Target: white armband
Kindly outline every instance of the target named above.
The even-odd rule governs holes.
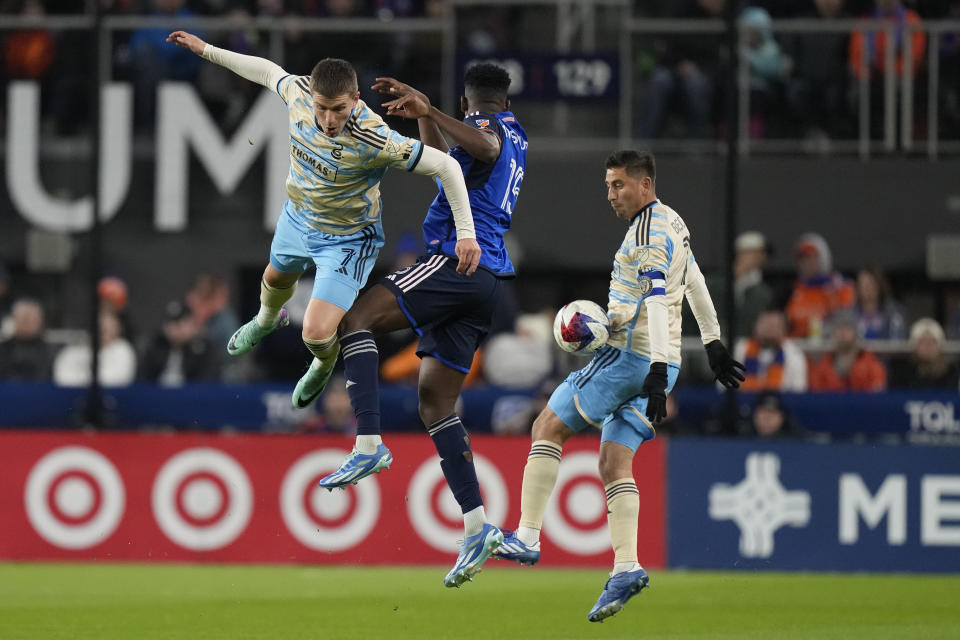
[[[721,333],[714,304],[708,291],[704,277],[697,263],[694,259],[687,267],[686,276],[687,281],[685,295],[698,324],[701,335],[702,343],[706,345],[713,341],[721,339]]]
[[[276,91],[278,82],[284,77],[288,75],[286,71],[278,65],[267,59],[241,54],[207,44],[202,53],[203,58],[222,66],[242,77]]]
[[[421,157],[411,172],[438,178],[442,185],[447,199],[450,204],[457,233],[457,239],[461,240],[476,237],[471,209],[467,190],[460,165],[454,158],[432,147],[424,145]]]
[[[643,302],[646,306],[650,347],[650,357],[651,363],[656,362],[668,363],[668,352],[669,338],[668,315],[666,300],[663,295],[648,296]]]

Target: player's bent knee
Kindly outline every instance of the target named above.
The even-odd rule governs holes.
[[[546,408],[535,420],[531,432],[532,441],[545,440],[559,444],[563,444],[573,433],[560,419],[556,414]]]
[[[619,443],[603,442],[600,448],[598,464],[598,470],[602,482],[606,484],[625,477],[633,477],[632,464],[634,451]]]

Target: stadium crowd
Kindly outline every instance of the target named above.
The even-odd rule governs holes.
[[[896,298],[880,269],[862,268],[849,278],[834,269],[827,241],[819,234],[803,234],[793,248],[796,270],[790,286],[776,286],[764,274],[769,247],[761,232],[749,231],[737,237],[734,288],[739,327],[733,355],[747,366],[743,391],[758,393],[753,411],[734,427],[736,431],[764,436],[803,433],[792,421],[779,393],[873,393],[891,390],[960,391],[960,361],[944,350],[948,338],[960,339],[960,300],[952,308],[945,324],[929,316],[913,317]],[[197,382],[249,383],[288,380],[297,375],[300,359],[300,327],[311,287],[303,284],[287,305],[293,327],[266,337],[250,359],[227,359],[224,347],[239,320],[226,278],[215,272],[198,273],[180,300],[170,300],[157,327],[134,327],[127,313],[129,290],[123,279],[111,275],[100,280],[100,381],[106,386],[124,386],[140,381],[170,387]],[[477,352],[467,386],[489,385],[508,390],[536,390],[528,401],[500,406],[493,428],[502,433],[525,433],[559,379],[584,363],[553,346],[553,309],[529,310],[511,300],[504,308],[483,348]],[[0,268],[0,381],[52,382],[63,387],[89,385],[91,355],[88,338],[75,331],[67,344],[49,339],[44,304],[14,283],[6,267]],[[416,335],[406,330],[380,339],[381,377],[387,384],[416,386],[419,360],[415,354]],[[304,431],[347,431],[353,428],[347,395],[335,381],[319,413],[297,426]],[[684,383],[708,385],[711,379],[698,348],[685,351]],[[398,241],[393,268],[412,263],[418,246],[412,234]],[[679,420],[674,399],[664,433],[703,431]],[[723,301],[722,278],[710,277],[717,302]],[[688,317],[684,332],[696,336],[696,323]],[[730,431],[730,425],[706,430]]]
[[[737,3],[739,19],[747,34],[750,106],[749,135],[754,138],[800,138],[819,143],[856,137],[860,78],[867,73],[870,96],[883,96],[886,34],[868,31],[812,33],[774,32],[772,19],[803,18],[828,22],[849,17],[891,21],[896,39],[895,68],[898,77],[904,70],[903,40],[906,26],[932,20],[960,18],[960,1],[947,0],[755,0]],[[712,138],[725,131],[723,77],[727,64],[721,35],[660,33],[636,39],[635,75],[642,89],[637,92],[635,134],[640,138]],[[205,101],[228,130],[237,122],[257,91],[251,84],[208,71],[188,51],[162,46],[168,29],[147,26],[114,36],[112,57],[114,78],[135,83],[137,124],[141,129],[153,122],[155,86],[161,80],[191,81],[203,88]],[[49,130],[68,135],[84,125],[87,99],[82,89],[87,67],[88,36],[79,32],[33,29],[3,33],[3,62],[5,79],[35,79],[45,82],[44,120]],[[386,21],[414,17],[442,18],[450,10],[446,0],[247,0],[239,3],[220,0],[112,0],[101,3],[106,15],[267,17],[298,16],[332,19],[368,18]],[[387,38],[358,38],[350,33],[325,32],[322,40],[292,28],[284,34],[284,61],[291,68],[306,68],[330,49],[356,63],[363,88],[377,75],[402,75],[429,93],[439,90],[435,62],[442,48],[437,34],[399,32]],[[522,14],[534,8],[499,7],[463,7],[458,36],[461,52],[487,56],[522,50],[530,38]],[[945,138],[960,137],[960,37],[948,31],[938,39],[940,131]],[[634,13],[647,18],[714,19],[724,16],[727,0],[636,0]],[[910,41],[915,109],[914,140],[926,136],[927,35],[915,30]],[[91,1],[8,0],[0,4],[0,13],[35,15],[90,12]],[[239,28],[207,35],[211,41],[238,52],[265,56],[269,40],[253,29]],[[872,136],[881,136],[883,100],[870,100]]]
[[[868,267],[844,275],[835,270],[828,242],[817,233],[800,236],[792,250],[796,268],[788,286],[770,280],[765,268],[771,250],[762,232],[750,231],[737,237],[733,287],[738,319],[735,354],[748,367],[744,390],[759,392],[755,410],[742,431],[763,435],[795,432],[778,394],[782,392],[875,392],[891,389],[959,389],[960,369],[956,357],[944,351],[947,338],[960,339],[960,299],[941,301],[939,319],[906,310],[879,269]],[[750,134],[755,137],[804,136],[815,139],[853,136],[859,78],[868,73],[871,84],[882,84],[886,42],[881,33],[779,34],[771,30],[771,19],[807,17],[826,21],[850,16],[893,20],[898,43],[906,25],[925,19],[960,18],[960,2],[944,0],[757,0],[741,4],[740,19],[748,34],[751,105]],[[207,381],[246,382],[289,379],[298,369],[288,364],[303,354],[298,331],[279,332],[266,338],[254,358],[228,361],[223,346],[239,323],[236,300],[224,275],[205,271],[177,299],[169,302],[157,327],[135,327],[126,313],[130,296],[138,293],[119,274],[100,281],[100,380],[117,387],[139,381],[171,386]],[[709,138],[723,132],[721,82],[725,62],[719,37],[663,35],[646,39],[636,54],[644,89],[638,92],[636,132],[640,138],[676,137]],[[23,286],[0,264],[0,380],[50,382],[68,387],[89,384],[91,352],[85,339],[50,339],[44,296]],[[192,81],[203,91],[213,113],[227,130],[239,122],[258,88],[225,74],[206,74],[195,55],[162,44],[167,28],[141,28],[116,39],[112,59],[115,78],[134,82],[137,120],[142,127],[153,126],[155,85],[165,79]],[[85,33],[30,30],[3,32],[3,80],[29,78],[43,81],[45,126],[53,133],[75,133],[85,125],[87,66],[78,52],[88,45]],[[559,355],[552,342],[553,310],[524,309],[513,300],[477,359],[466,384],[546,390],[581,362]],[[369,18],[442,17],[449,8],[444,0],[246,0],[116,0],[101,3],[109,15],[312,16],[326,18]],[[374,75],[399,71],[429,93],[437,93],[436,56],[440,43],[399,33],[373,45],[344,33],[325,36],[322,47],[357,61],[363,88]],[[462,45],[475,52],[508,51],[521,40],[513,7],[488,8],[466,23]],[[939,39],[943,130],[960,136],[960,36],[948,32]],[[415,384],[417,365],[412,332],[380,339],[383,380],[396,384]],[[726,0],[635,1],[636,14],[653,18],[713,19],[723,15]],[[89,12],[91,2],[0,1],[0,13],[34,15]],[[322,52],[315,40],[291,29],[285,35],[285,56],[290,67],[307,68]],[[234,51],[264,55],[268,45],[257,32],[239,28],[210,38]],[[910,41],[916,96],[923,98],[928,44],[923,32],[915,32]],[[528,406],[520,407],[501,420],[502,432],[526,431],[546,398],[539,392]],[[322,420],[305,429],[349,428],[342,397],[331,392]],[[416,257],[418,240],[407,237],[396,246],[396,269]],[[707,369],[692,356],[684,371],[685,382],[708,384]],[[301,324],[307,301],[300,296],[289,303],[293,325]],[[907,349],[874,351],[877,341],[906,341]],[[719,307],[725,279],[716,273],[710,284]],[[896,73],[903,73],[903,58],[896,58]],[[691,316],[684,324],[692,332],[696,325]]]

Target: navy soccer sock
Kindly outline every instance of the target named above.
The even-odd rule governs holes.
[[[378,381],[379,353],[371,331],[361,330],[342,336],[340,342],[347,388],[357,421],[357,435],[381,435]]]
[[[453,414],[429,426],[428,431],[441,458],[441,467],[447,482],[463,513],[465,514],[483,505],[479,484],[470,447],[470,439],[458,416]]]

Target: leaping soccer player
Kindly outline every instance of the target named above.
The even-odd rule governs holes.
[[[438,179],[443,186],[451,217],[449,250],[455,257],[457,274],[473,273],[480,259],[466,185],[458,163],[453,158],[414,139],[397,134],[360,100],[355,69],[346,61],[329,57],[318,62],[309,76],[291,75],[271,61],[218,48],[184,31],[174,31],[166,39],[277,93],[288,107],[291,159],[287,188],[288,198],[278,221],[260,288],[260,309],[257,316],[236,330],[226,348],[231,355],[244,354],[279,326],[288,323],[283,305],[292,295],[298,279],[312,262],[317,269],[311,298],[304,319],[302,338],[314,359],[297,384],[292,398],[294,407],[306,407],[322,392],[332,373],[340,347],[336,328],[369,276],[384,240],[381,219],[380,181],[388,168],[397,168]]]
[[[336,472],[320,480],[320,486],[332,489],[353,483],[383,468],[393,457],[382,442],[378,385],[378,354],[374,336],[411,326],[420,337],[417,354],[422,358],[419,375],[419,414],[441,458],[441,470],[464,515],[465,538],[455,565],[443,580],[447,587],[457,587],[474,576],[503,539],[501,531],[487,522],[468,435],[454,408],[477,348],[489,331],[494,311],[502,299],[503,281],[514,276],[514,269],[504,243],[525,172],[527,136],[510,109],[507,93],[511,79],[502,67],[481,63],[467,70],[459,108],[467,115],[462,122],[438,111],[421,92],[391,78],[380,78],[374,88],[392,98],[384,104],[388,114],[417,119],[422,142],[443,152],[449,150],[441,130],[457,144],[449,153],[463,170],[482,254],[477,271],[471,276],[455,269],[456,223],[451,201],[445,184],[431,205],[422,226],[426,252],[415,265],[389,275],[365,293],[344,318],[340,326],[346,382],[358,423],[355,448]]]
[[[654,155],[625,150],[612,154],[606,161],[607,199],[618,217],[631,223],[614,260],[609,292],[610,338],[586,367],[570,374],[556,389],[531,429],[533,442],[523,474],[520,527],[494,552],[497,557],[533,565],[540,559],[539,535],[546,506],[556,481],[564,442],[576,433],[595,428],[602,430],[598,470],[606,491],[609,531],[615,556],[613,570],[587,619],[598,622],[619,612],[626,602],[648,585],[649,577],[638,562],[637,539],[640,496],[633,475],[633,458],[638,447],[655,436],[654,425],[666,416],[666,395],[676,382],[681,360],[681,309],[685,296],[697,320],[712,370],[719,382],[735,389],[743,379],[743,365],[732,359],[722,342],[715,309],[690,245],[690,233],[680,215],[656,198]]]

